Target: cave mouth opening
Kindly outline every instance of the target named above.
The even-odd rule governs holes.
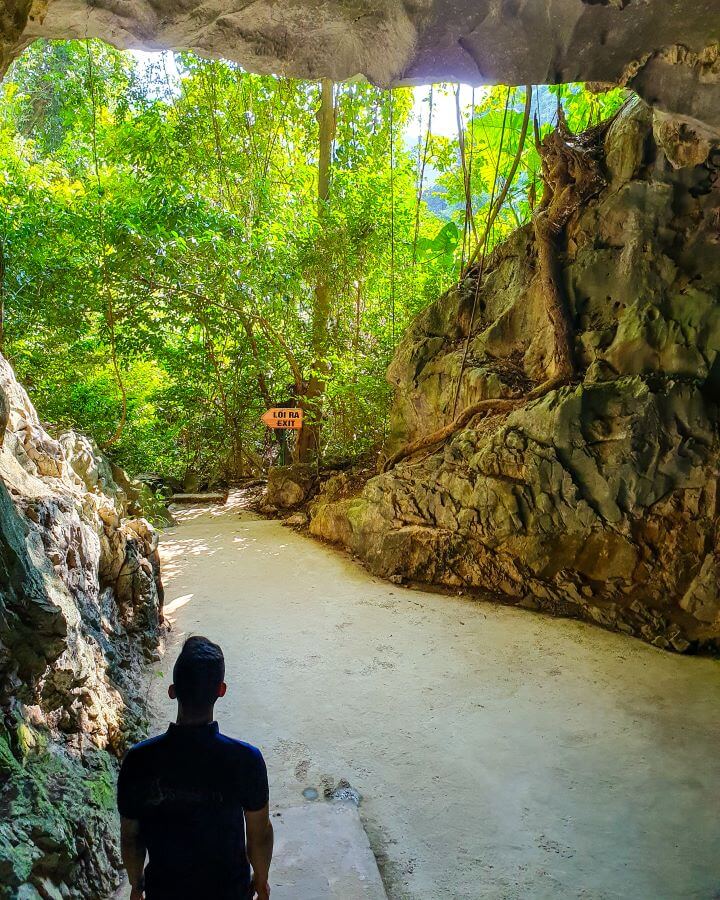
[[[436,829],[425,826],[429,799],[442,812],[442,854],[455,863],[447,897],[478,887],[504,891],[510,873],[526,896],[541,896],[550,878],[554,891],[627,889],[629,853],[654,862],[631,866],[634,896],[677,896],[711,886],[719,836],[706,799],[717,789],[716,730],[705,714],[718,700],[711,659],[684,661],[573,621],[537,620],[516,610],[406,589],[418,582],[470,594],[491,582],[495,599],[589,621],[673,651],[714,650],[718,637],[715,480],[711,463],[718,437],[712,385],[717,371],[716,152],[707,132],[634,101],[601,143],[607,183],[574,215],[561,245],[562,280],[575,317],[579,378],[488,430],[476,419],[439,449],[432,443],[379,476],[364,457],[352,471],[338,463],[320,491],[307,467],[274,468],[271,506],[362,558],[377,578],[360,575],[290,532],[263,533],[268,523],[219,507],[187,506],[165,547],[171,614],[179,631],[202,629],[212,613],[216,633],[243,660],[247,645],[234,641],[234,609],[198,610],[211,579],[192,563],[246,564],[254,597],[242,592],[255,648],[269,629],[281,648],[258,655],[263,677],[251,680],[246,698],[274,764],[280,803],[350,791],[360,807],[391,898],[447,883],[426,849],[438,845]],[[164,514],[153,494],[112,463],[118,422],[151,445],[160,432],[121,371],[153,338],[151,323],[163,321],[191,336],[192,355],[175,342],[163,360],[179,376],[165,392],[145,360],[135,371],[170,424],[198,381],[183,367],[187,356],[215,387],[208,404],[226,425],[219,371],[239,365],[218,355],[233,315],[245,342],[244,377],[259,395],[281,360],[288,373],[268,397],[284,405],[294,377],[286,285],[276,275],[263,289],[282,298],[274,313],[287,330],[262,326],[258,290],[243,296],[212,271],[211,261],[234,230],[218,220],[218,198],[256,197],[242,189],[216,121],[190,114],[200,95],[186,90],[188,133],[177,160],[163,147],[152,173],[200,171],[188,148],[207,146],[213,202],[200,218],[192,194],[150,182],[145,195],[131,192],[112,166],[139,173],[156,140],[171,136],[153,114],[168,97],[146,97],[144,133],[125,129],[112,153],[104,141],[103,51],[78,44],[85,66],[47,77],[51,97],[90,84],[67,101],[89,126],[73,150],[87,161],[88,182],[34,159],[27,143],[21,155],[23,186],[24,203],[41,208],[42,229],[22,227],[14,244],[38,255],[9,270],[31,285],[30,264],[53,297],[5,322],[25,384],[47,405],[41,418],[3,360],[4,440],[0,455],[0,552],[8,578],[1,592],[3,657],[2,792],[12,807],[11,851],[2,859],[12,891],[27,885],[40,896],[111,896],[118,859],[113,839],[115,759],[146,725],[144,665],[158,666],[159,544],[143,513]],[[401,381],[413,369],[413,387],[381,434],[395,452],[480,401],[491,382],[515,397],[539,382],[552,354],[540,296],[534,294],[533,230],[505,207],[509,254],[489,252],[474,319],[473,292],[436,280],[423,285],[422,304],[399,306],[401,277],[418,271],[402,264],[402,160],[408,139],[397,132],[403,109],[400,90],[373,96],[382,143],[374,158],[357,133],[369,120],[349,116],[348,142],[380,172],[379,235],[373,249],[385,263],[382,284],[362,287],[361,327],[346,338],[366,368],[377,358]],[[106,454],[69,424],[57,392],[73,351],[98,360],[92,384],[69,395],[76,408],[101,419]],[[468,261],[471,227],[466,209],[453,232],[445,221],[414,248],[424,267]],[[315,182],[301,164],[316,153],[315,108],[323,93],[287,98],[260,79],[261,102],[294,103],[308,124],[289,177]],[[262,592],[280,540],[327,635],[317,636],[292,592]],[[310,331],[319,267],[314,230],[299,231],[309,256],[295,267],[307,281],[294,332]],[[522,88],[487,110],[499,132],[521,131]],[[171,489],[185,493],[223,486],[190,467]],[[222,88],[222,67],[197,65],[195,90]],[[472,861],[448,805],[449,794],[473,827]],[[229,449],[251,483],[253,445],[247,437]],[[288,718],[286,697],[298,688],[322,702],[311,715],[301,703]],[[380,324],[384,340],[362,348],[382,302],[397,304]],[[193,425],[176,431],[177,458],[194,460]],[[354,215],[340,248],[368,239],[361,215]],[[117,276],[120,255],[134,261],[134,295]],[[288,243],[270,232],[259,273]],[[327,677],[348,689],[347,710],[339,710]],[[345,301],[357,324],[357,279],[350,280]],[[140,254],[137,238],[154,223],[152,253]],[[417,773],[430,770],[440,787],[417,791]],[[346,424],[346,447],[365,438],[356,420]],[[51,871],[45,851],[49,835],[62,834]],[[462,161],[456,156],[455,195],[463,210]],[[207,241],[194,244],[186,224],[200,221]],[[509,173],[517,146],[494,154]],[[82,271],[101,302],[86,306]],[[274,133],[257,106],[255,134]],[[348,394],[366,400],[358,368]],[[264,405],[249,405],[246,425],[251,432]],[[414,204],[404,213],[407,234],[415,236]],[[560,91],[570,113],[581,91]],[[436,390],[444,375],[464,393]],[[608,819],[627,822],[627,833],[606,829]],[[348,89],[347,108],[370,86]],[[60,124],[45,139],[66,144]],[[112,194],[132,215],[115,216]],[[338,137],[330,165],[343,164]],[[54,379],[43,395],[40,368]],[[196,266],[175,269],[180,254]],[[221,578],[218,596],[234,588]]]
[[[309,461],[314,450],[313,400],[333,328],[343,355],[333,410],[324,420],[324,460],[357,459],[377,451],[387,438],[385,370],[404,331],[423,306],[484,260],[513,229],[527,225],[544,191],[538,142],[556,126],[559,109],[572,132],[611,118],[632,92],[572,85],[481,88],[444,84],[382,90],[363,80],[310,82],[250,74],[234,65],[187,55],[129,53],[89,40],[36,43],[10,71],[4,85],[7,219],[1,247],[4,286],[0,306],[0,345],[55,434],[70,426],[87,434],[119,464],[165,493],[221,490],[228,481],[256,474],[272,462]],[[306,428],[270,432],[259,419],[268,408],[306,407]],[[177,358],[187,341],[205,361]],[[330,114],[325,134],[315,119],[324,109]],[[332,286],[336,296],[332,312],[325,297]],[[234,319],[240,334],[234,337],[226,325]]]

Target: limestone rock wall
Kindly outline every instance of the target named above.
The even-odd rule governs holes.
[[[720,647],[718,457],[718,403],[720,392],[720,149],[682,128],[671,127],[638,100],[623,110],[604,136],[605,190],[570,222],[560,262],[575,329],[580,379],[508,414],[473,423],[442,446],[370,480],[360,495],[335,500],[331,483],[314,505],[311,532],[344,544],[381,575],[480,591],[523,606],[589,619],[674,650]],[[458,411],[482,398],[522,396],[548,372],[552,337],[535,276],[537,263],[532,227],[526,227],[495,252],[480,288],[467,365],[462,377]],[[477,282],[476,270],[421,314],[401,342],[388,374],[397,391],[387,453],[450,422]]]
[[[114,801],[116,758],[143,726],[144,714],[139,698],[141,666],[157,653],[162,594],[156,532],[139,514],[131,481],[118,485],[108,462],[88,439],[71,432],[56,440],[48,434],[6,360],[0,356],[0,732],[0,898],[84,898],[109,896],[116,882],[119,859]]]

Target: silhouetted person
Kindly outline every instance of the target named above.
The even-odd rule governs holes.
[[[178,701],[177,721],[162,735],[139,743],[128,752],[122,765],[118,783],[118,801],[122,830],[122,857],[130,880],[132,900],[240,900],[269,898],[268,876],[273,846],[273,830],[269,815],[269,794],[266,767],[259,749],[221,734],[213,716],[215,701],[226,693],[224,656],[220,647],[203,637],[190,637],[185,643],[174,667],[169,697]]]

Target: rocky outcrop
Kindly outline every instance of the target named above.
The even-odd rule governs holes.
[[[326,76],[338,80],[362,74],[379,84],[458,80],[477,84],[500,83],[514,84],[588,81],[627,84],[659,109],[720,134],[720,63],[717,58],[720,29],[717,0],[604,0],[547,0],[543,3],[502,0],[299,0],[287,2],[232,0],[185,0],[181,3],[162,0],[5,0],[5,11],[0,13],[0,73],[21,48],[38,37],[63,38],[100,37],[119,47],[193,49],[206,56],[223,57],[240,63],[246,70],[311,78]]]
[[[720,151],[689,130],[670,128],[639,101],[625,108],[600,138],[606,185],[599,197],[574,215],[564,234],[559,261],[575,333],[578,380],[504,414],[476,420],[446,441],[370,480],[362,492],[336,499],[332,481],[314,504],[311,532],[346,545],[380,575],[479,591],[524,606],[587,619],[675,650],[720,647],[718,453],[718,401],[720,392]],[[533,229],[528,225],[494,253],[478,293],[466,367],[461,364],[477,286],[477,269],[422,313],[402,340],[388,375],[396,390],[387,454],[453,421],[456,389],[461,374],[458,412],[484,398],[521,398],[547,377],[554,344],[541,293]]]
[[[145,723],[139,695],[141,666],[157,654],[161,588],[156,533],[140,513],[124,486],[113,477],[111,466],[88,439],[70,432],[56,440],[47,433],[7,362],[0,356],[0,419],[6,426],[0,459],[0,898],[82,898],[107,896],[116,885],[118,858],[114,794],[115,760]]]

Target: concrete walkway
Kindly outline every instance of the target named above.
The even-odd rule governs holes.
[[[354,895],[328,893],[336,866],[330,829],[320,824],[293,828],[294,809],[329,810],[324,795],[361,795],[359,811],[391,900],[559,900],[566,897],[587,900],[712,900],[720,890],[720,664],[715,660],[675,657],[626,637],[578,623],[463,599],[407,590],[375,579],[340,553],[239,509],[233,495],[226,507],[181,509],[181,523],[163,536],[169,617],[174,621],[171,645],[152,688],[158,717],[166,720],[173,708],[164,696],[178,643],[189,633],[203,633],[223,644],[228,662],[228,695],[216,709],[222,729],[259,745],[268,759],[275,811],[287,817],[287,843],[280,843],[275,898],[288,889],[296,861],[309,860],[321,881],[306,893],[297,888],[292,900]]]

